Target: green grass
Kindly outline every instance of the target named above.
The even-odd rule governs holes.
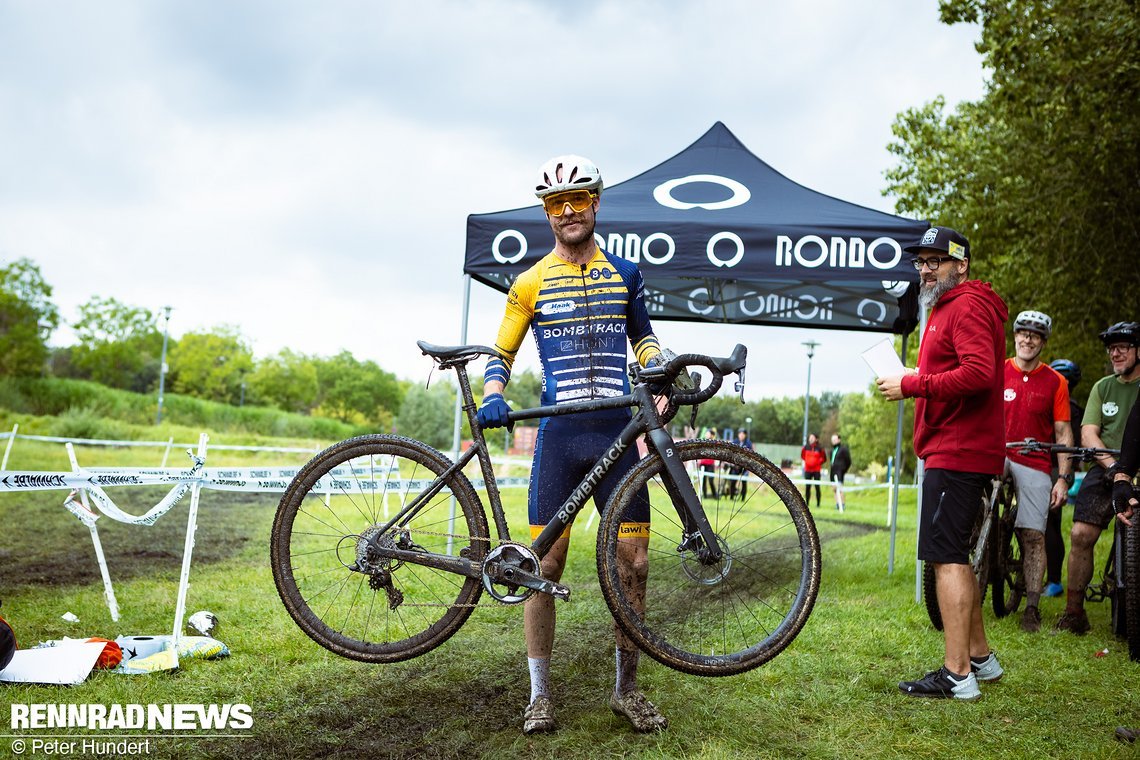
[[[205,491],[202,500],[187,612],[208,608],[221,618],[217,635],[234,653],[227,660],[186,660],[179,672],[130,677],[98,672],[78,687],[0,686],[10,703],[246,703],[253,707],[254,725],[247,739],[161,738],[151,743],[153,757],[658,757],[673,758],[1130,757],[1135,750],[1112,739],[1113,726],[1140,724],[1135,696],[1140,667],[1108,631],[1107,604],[1089,605],[1093,631],[1085,637],[1022,634],[1015,615],[998,621],[986,606],[987,630],[1008,674],[999,684],[983,685],[984,699],[974,704],[902,697],[895,685],[938,665],[943,643],[914,597],[914,496],[903,491],[894,574],[887,575],[886,497],[881,491],[851,495],[845,515],[825,509],[816,515],[823,543],[823,581],[814,612],[799,638],[774,661],[748,674],[718,680],[681,675],[643,657],[640,682],[671,720],[667,733],[637,736],[611,714],[604,701],[614,679],[612,623],[597,585],[592,528],[577,524],[564,581],[574,589],[573,601],[558,604],[559,624],[552,673],[561,729],[552,735],[527,737],[520,733],[521,713],[529,694],[520,606],[503,607],[487,600],[453,639],[423,657],[397,665],[371,666],[336,657],[313,643],[293,624],[276,595],[268,563],[269,534],[276,498]],[[122,614],[119,624],[109,620],[87,530],[61,507],[64,491],[0,495],[0,597],[23,645],[64,636],[167,634],[172,621],[187,511],[184,502],[150,529],[99,522]],[[13,469],[66,469],[61,447],[18,441],[9,465]],[[151,454],[111,449],[82,449],[80,462],[91,467],[154,463]],[[159,492],[110,490],[126,510],[141,514]],[[525,491],[506,491],[512,529],[525,538]],[[209,464],[246,464],[255,456],[220,451]],[[1064,602],[1044,598],[1041,611],[1049,627]],[[256,455],[261,462],[298,463],[285,455]],[[68,610],[81,618],[75,625],[59,619]],[[11,740],[1,739],[0,757],[6,756]],[[1101,540],[1098,567],[1109,542]]]

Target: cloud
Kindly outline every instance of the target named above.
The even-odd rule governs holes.
[[[757,154],[791,179],[830,195],[888,211],[880,192],[894,114],[944,93],[950,102],[981,95],[983,80],[972,27],[939,25],[936,10],[912,3],[582,2],[570,6],[510,0],[424,4],[362,2],[116,3],[8,4],[0,7],[0,66],[22,74],[0,81],[0,261],[26,256],[40,265],[65,318],[94,294],[153,309],[172,304],[171,333],[237,324],[262,356],[286,347],[327,356],[345,347],[405,377],[427,377],[413,341],[458,342],[463,290],[461,272],[467,215],[528,205],[534,168],[552,154],[576,151],[597,160],[610,184],[636,175],[684,148],[720,119]],[[748,342],[769,361],[750,374],[750,388],[766,395],[799,394],[806,369],[796,330],[667,325],[657,328],[675,348]],[[854,334],[833,339],[814,333],[822,343],[813,372],[813,389],[863,390]],[[474,286],[469,341],[490,343],[501,317],[502,295]],[[65,328],[53,342],[70,342]]]

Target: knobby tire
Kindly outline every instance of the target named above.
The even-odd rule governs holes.
[[[414,658],[440,645],[455,633],[469,617],[482,591],[481,581],[422,565],[370,558],[367,572],[349,568],[367,552],[364,537],[376,532],[450,466],[450,460],[435,449],[413,439],[384,435],[367,435],[343,441],[318,454],[298,472],[280,501],[271,532],[271,568],[278,593],[293,620],[314,641],[338,655],[365,662],[388,663]],[[449,535],[453,543],[452,552],[479,562],[489,548],[487,520],[473,486],[462,473],[455,473],[400,531],[390,531],[381,539],[417,551],[447,554]],[[452,495],[456,504],[452,524]]]
[[[806,623],[818,593],[821,567],[819,540],[812,517],[797,488],[776,466],[751,450],[721,441],[682,441],[672,451],[686,467],[725,555],[716,565],[701,564],[693,550],[680,551],[684,529],[662,475],[665,463],[656,453],[642,460],[622,480],[604,511],[598,533],[597,563],[603,595],[620,627],[636,645],[663,664],[686,673],[704,676],[725,676],[744,672],[766,663],[789,645]],[[643,613],[639,609],[636,591],[630,592],[622,582],[622,564],[618,556],[624,513],[637,494],[647,491],[651,506],[648,571]],[[701,459],[716,463],[702,475]]]
[[[1140,526],[1134,517],[1132,526],[1117,525],[1117,530],[1124,529],[1123,566],[1120,570],[1123,580],[1123,587],[1122,591],[1126,633],[1130,659],[1134,661],[1140,661]]]

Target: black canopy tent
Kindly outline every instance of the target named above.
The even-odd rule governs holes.
[[[880,212],[827,196],[789,180],[751,153],[720,121],[685,150],[634,178],[605,188],[595,236],[601,249],[638,263],[645,280],[648,306],[653,319],[722,322],[909,333],[917,323],[916,274],[900,248],[925,232],[929,224]],[[513,210],[468,216],[465,273],[491,287],[506,293],[512,279],[552,249],[552,235],[540,204]]]
[[[908,335],[918,323],[917,274],[901,248],[920,237],[930,224],[888,214],[830,197],[788,179],[749,151],[723,123],[717,122],[692,145],[642,174],[605,188],[594,237],[601,249],[638,263],[645,281],[647,305],[652,319],[854,330]],[[506,294],[514,278],[553,249],[552,233],[540,204],[511,210],[468,216],[464,270],[467,290],[472,278]],[[899,467],[895,468],[889,569],[893,568]],[[903,408],[899,403],[896,460],[900,457]],[[465,295],[461,342],[465,344],[469,295]],[[458,403],[454,425],[457,451],[460,422]]]

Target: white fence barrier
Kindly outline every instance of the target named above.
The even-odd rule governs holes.
[[[201,434],[196,455],[187,449],[192,465],[188,468],[165,467],[170,450],[177,445],[172,441],[128,441],[18,435],[18,425],[0,437],[8,439],[0,467],[0,493],[70,489],[63,505],[89,529],[104,585],[104,596],[113,621],[119,620],[119,609],[95,523],[101,515],[125,524],[150,526],[176,506],[189,491],[191,498],[172,640],[176,648],[186,601],[200,493],[204,489],[236,492],[283,493],[301,466],[205,467],[208,436]],[[387,513],[386,497],[389,490],[420,490],[430,485],[430,480],[402,480],[390,461],[386,477],[382,460],[378,470],[374,459],[366,469],[346,465],[332,469],[315,484],[313,491],[331,493],[342,489],[385,494],[385,517]],[[77,445],[164,447],[163,467],[119,468],[84,468],[79,465],[73,448]],[[72,471],[7,471],[7,463],[15,438],[65,444]],[[117,506],[103,488],[126,486],[171,486],[170,492],[142,515],[131,515]],[[220,450],[315,454],[321,449],[219,445],[211,447]],[[500,489],[529,487],[529,477],[503,476],[495,478]],[[491,460],[506,472],[511,465],[530,469],[531,459],[506,457]],[[889,482],[842,486],[844,492],[891,488]],[[833,481],[791,479],[795,485],[837,486]],[[482,478],[470,479],[476,489],[486,488]],[[587,528],[592,524],[596,512],[591,510]],[[693,471],[694,485],[701,475]],[[891,512],[888,493],[888,526]],[[718,478],[737,478],[721,473]],[[909,484],[899,488],[916,488]]]

